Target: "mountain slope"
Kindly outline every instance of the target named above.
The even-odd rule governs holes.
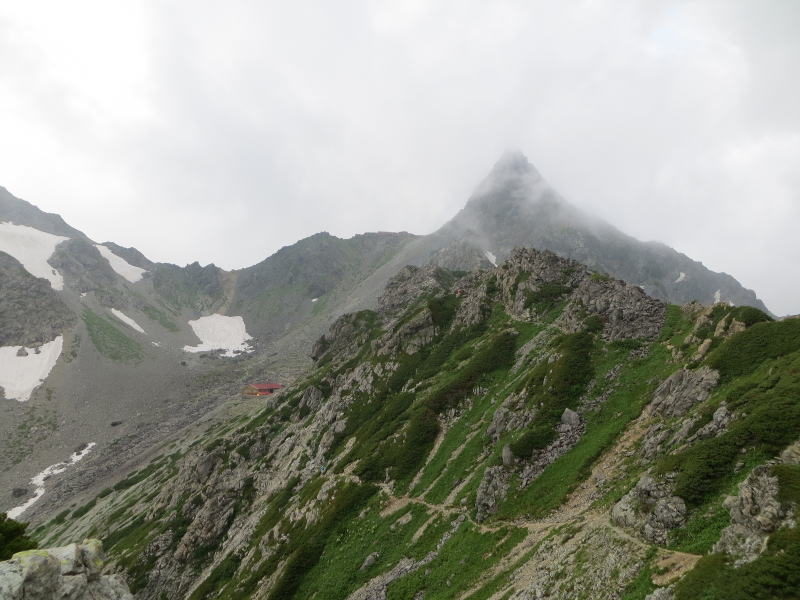
[[[432,266],[404,268],[390,283],[375,309],[341,316],[312,348],[316,369],[253,416],[220,423],[168,445],[150,464],[89,501],[33,531],[48,544],[99,534],[138,598],[426,598],[643,598],[659,586],[658,598],[794,597],[800,588],[795,569],[800,547],[795,521],[800,435],[800,320],[773,321],[757,308],[665,304],[637,288],[545,251],[516,250],[499,268],[463,275]]]
[[[363,309],[374,309],[387,282],[406,266],[431,264],[454,271],[486,270],[510,255],[514,246],[544,247],[639,286],[655,297],[680,302],[696,298],[708,303],[718,300],[763,307],[758,298],[727,275],[714,273],[663,245],[641,243],[596,220],[589,219],[563,201],[520,154],[503,157],[456,217],[434,234],[419,237],[405,233],[370,233],[343,240],[322,232],[285,248],[252,267],[230,272],[196,263],[183,267],[151,261],[136,250],[111,243],[97,244],[55,215],[48,214],[0,189],[0,251],[12,252],[0,265],[15,288],[0,307],[0,333],[8,355],[30,375],[18,397],[30,398],[24,404],[6,395],[0,408],[0,507],[16,507],[37,495],[31,479],[92,442],[89,454],[65,476],[84,483],[60,487],[48,480],[57,494],[49,494],[25,514],[28,519],[46,515],[81,489],[95,486],[141,456],[166,436],[221,407],[243,383],[271,379],[289,382],[309,368],[309,346],[338,316]],[[224,325],[217,347],[197,335],[218,325]]]

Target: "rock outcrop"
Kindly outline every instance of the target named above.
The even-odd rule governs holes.
[[[653,414],[669,417],[679,417],[685,415],[694,405],[707,400],[719,380],[719,372],[706,367],[695,370],[682,369],[674,373],[663,382],[655,391],[650,406]]]
[[[669,531],[683,525],[686,519],[687,510],[684,500],[679,497],[672,495],[670,483],[664,482],[659,482],[649,475],[644,475],[633,489],[626,494],[613,508],[611,514],[612,519],[616,524],[634,529],[647,540],[653,543],[663,545],[667,544]]]
[[[725,552],[736,557],[736,565],[754,561],[764,549],[769,535],[785,523],[791,516],[778,499],[779,485],[778,479],[772,472],[773,464],[766,464],[755,468],[739,486],[739,495],[727,497],[723,505],[730,510],[731,524],[723,530],[720,539],[714,547],[714,552]]]
[[[508,494],[510,473],[503,467],[497,466],[486,469],[482,480],[478,488],[476,498],[476,521],[481,522],[491,515],[495,513],[500,503]]]
[[[72,544],[63,547],[26,551],[15,554],[10,561],[0,562],[0,599],[5,600],[132,600],[133,598],[127,586],[119,575],[102,575],[105,559],[101,542],[97,540],[89,539],[80,544]]]
[[[61,334],[77,320],[75,316],[58,296],[47,280],[36,277],[27,272],[17,260],[4,252],[0,252],[0,346],[32,346],[48,342]]]

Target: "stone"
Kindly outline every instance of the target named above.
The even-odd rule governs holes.
[[[579,426],[581,423],[581,419],[578,413],[566,407],[561,417],[561,423],[570,427]]]
[[[502,452],[501,451],[503,465],[508,467],[514,465],[516,461],[513,451],[511,449],[509,444],[503,445]]]
[[[359,570],[363,571],[374,565],[377,561],[381,554],[377,552],[373,552],[366,557],[361,566]]]

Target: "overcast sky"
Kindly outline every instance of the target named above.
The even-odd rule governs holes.
[[[800,2],[795,0],[643,1],[356,1],[69,1],[7,0],[0,5],[0,185],[50,212],[55,212],[96,240],[136,246],[153,260],[184,263],[196,260],[235,269],[258,262],[281,247],[323,229],[342,237],[373,230],[433,231],[455,214],[504,149],[520,149],[568,200],[640,238],[660,240],[755,289],[775,313],[800,313]]]

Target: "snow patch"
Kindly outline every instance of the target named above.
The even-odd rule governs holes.
[[[194,346],[185,346],[183,351],[192,352],[200,352],[216,350],[225,350],[224,356],[232,357],[237,352],[245,352],[253,350],[246,341],[253,338],[246,332],[244,320],[241,316],[224,316],[217,313],[187,322],[201,341],[201,344]]]
[[[13,399],[23,402],[28,400],[35,388],[45,380],[56,363],[62,351],[63,343],[63,336],[58,336],[52,341],[44,344],[37,348],[26,348],[22,350],[23,346],[12,346],[0,347],[0,385],[3,389],[7,399]],[[25,355],[20,356],[20,352]]]
[[[675,281],[674,283],[680,283],[686,279],[686,273],[682,272],[680,272],[679,276]]]
[[[92,449],[96,444],[94,441],[85,446],[82,450],[73,453],[67,461],[55,464],[48,467],[31,479],[31,483],[35,488],[34,496],[21,505],[11,509],[7,512],[7,516],[12,519],[16,519],[40,499],[45,493],[45,488],[44,483],[46,479],[53,475],[61,473],[84,458]]]
[[[156,347],[160,347],[161,344],[158,342],[152,341],[151,344]]]
[[[488,250],[485,250],[484,253],[485,256],[494,267],[497,267],[497,261],[496,257],[493,253]]]
[[[95,246],[101,254],[108,262],[111,267],[116,273],[132,283],[134,283],[142,279],[143,274],[146,270],[132,265],[120,257],[113,253],[113,251],[106,246],[95,244]]]
[[[717,290],[714,295],[714,302],[716,303],[720,303],[721,301],[721,290]]]
[[[129,326],[134,329],[142,333],[146,333],[144,329],[134,320],[126,315],[122,312],[116,309],[112,308],[111,312],[115,317]]]
[[[86,292],[82,292],[80,295],[81,298],[83,298],[87,296],[87,293]]]
[[[318,301],[318,298],[315,298],[311,299],[311,302],[314,303]]]
[[[9,222],[1,222],[0,227],[0,250],[9,254],[19,261],[28,272],[35,276],[47,279],[54,290],[63,290],[64,284],[63,277],[47,261],[52,255],[57,245],[70,238],[44,232],[34,228],[22,225],[16,225]]]

